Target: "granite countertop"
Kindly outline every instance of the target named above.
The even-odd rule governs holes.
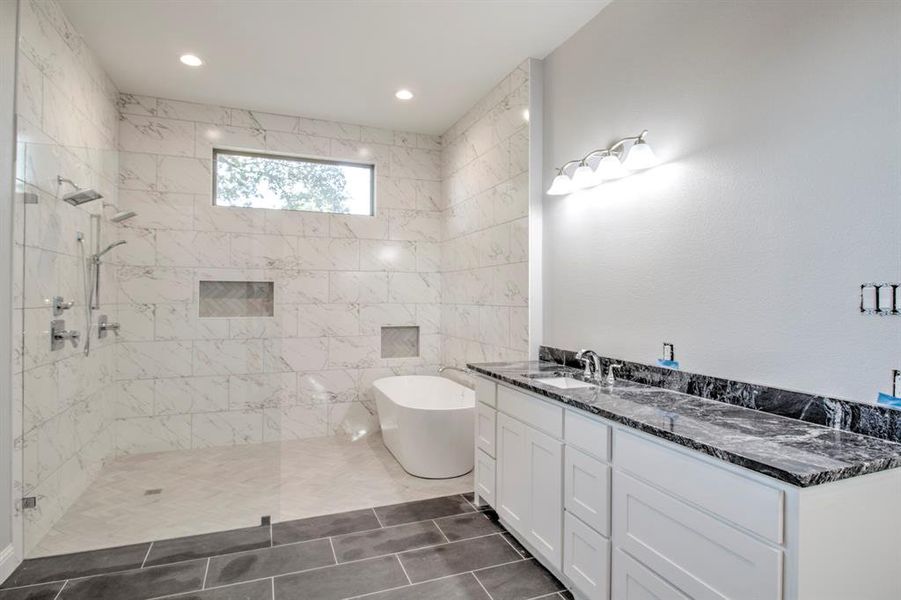
[[[557,373],[580,376],[579,370],[554,363],[532,361],[528,362],[468,364],[471,370],[573,407],[799,487],[807,487],[840,480],[901,466],[901,444],[863,435],[830,428],[790,418],[619,379],[613,386],[564,390],[536,382],[533,376]]]

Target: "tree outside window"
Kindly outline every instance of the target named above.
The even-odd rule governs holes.
[[[215,205],[222,206],[278,209],[364,215],[373,215],[373,192],[374,166],[343,162],[216,150],[214,154]]]

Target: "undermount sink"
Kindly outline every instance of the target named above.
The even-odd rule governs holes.
[[[595,384],[589,383],[569,377],[557,376],[559,377],[534,378],[533,381],[561,389],[573,389],[597,387]]]

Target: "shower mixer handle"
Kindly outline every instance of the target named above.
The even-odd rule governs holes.
[[[74,305],[76,301],[65,301],[62,296],[55,296],[52,300],[53,315],[58,316],[62,315],[65,311],[71,309]]]
[[[120,327],[120,323],[110,322],[107,315],[100,315],[98,322],[98,339],[103,339],[107,337],[109,331],[112,331],[118,334]]]
[[[59,319],[51,321],[51,350],[59,350],[65,347],[65,343],[67,340],[71,342],[73,347],[77,347],[81,335],[79,331],[66,329],[64,320]]]

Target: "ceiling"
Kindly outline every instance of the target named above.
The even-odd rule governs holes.
[[[598,13],[610,0],[412,0],[186,0],[176,1],[150,0],[66,0],[60,4],[122,92],[307,116],[424,133],[443,133],[492,86],[526,57],[543,58]],[[177,58],[188,51],[203,57],[206,65],[192,69],[181,64]],[[416,96],[404,104],[393,97],[398,88],[410,88]]]

